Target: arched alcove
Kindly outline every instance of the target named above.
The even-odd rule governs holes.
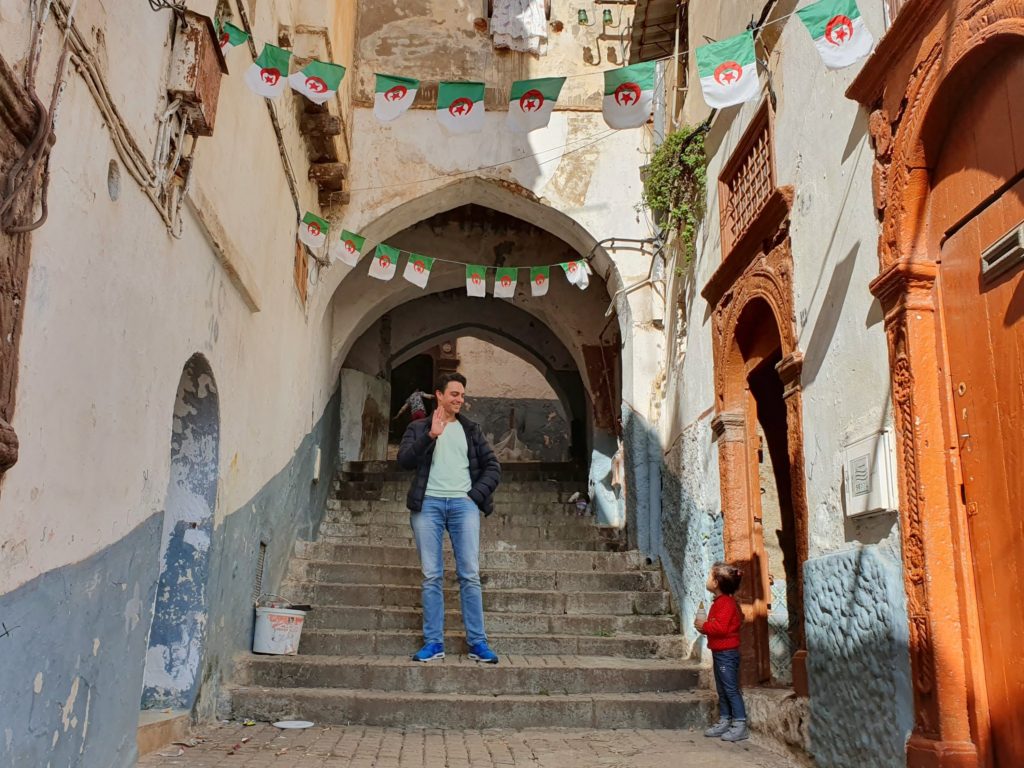
[[[207,579],[218,483],[219,451],[219,398],[212,370],[205,358],[196,354],[185,364],[177,387],[172,420],[169,481],[165,504],[160,556],[160,574],[145,666],[142,709],[191,709],[197,695],[205,640],[208,610]]]

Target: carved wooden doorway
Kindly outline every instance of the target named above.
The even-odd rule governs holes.
[[[1024,575],[1024,101],[1024,53],[1016,52],[989,69],[990,75],[977,81],[952,120],[933,177],[932,213],[935,223],[945,231],[935,233],[942,243],[939,273],[954,412],[977,603],[990,724],[991,752],[994,766],[1024,765],[1024,667],[1018,659],[1024,644],[1024,592],[1020,591]],[[1006,180],[979,206],[972,177],[980,173]]]
[[[808,695],[804,632],[802,572],[807,553],[807,508],[803,462],[801,371],[803,357],[797,346],[793,292],[793,254],[788,232],[794,189],[777,185],[774,153],[773,114],[766,101],[751,122],[719,179],[719,192],[723,262],[700,292],[713,309],[713,342],[716,400],[713,427],[718,443],[725,556],[743,566],[747,575],[739,597],[749,620],[741,638],[745,684],[790,684],[799,695]]]

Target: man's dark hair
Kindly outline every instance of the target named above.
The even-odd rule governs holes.
[[[444,394],[449,383],[454,382],[460,383],[465,389],[467,382],[466,378],[461,373],[448,373],[440,376],[437,381],[436,391]]]
[[[732,595],[736,593],[742,581],[742,571],[738,568],[730,564],[722,562],[716,562],[712,567],[712,573],[717,583],[718,588],[723,594]]]

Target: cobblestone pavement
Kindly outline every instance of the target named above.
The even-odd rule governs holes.
[[[590,730],[584,729],[451,731],[414,729],[407,730],[360,726],[336,726],[284,731],[262,723],[248,728],[236,723],[197,729],[195,735],[205,740],[196,747],[167,747],[138,761],[139,768],[359,768],[485,768],[515,766],[539,768],[671,768],[693,766],[704,768],[793,768],[793,763],[748,741],[736,745],[704,738],[700,732],[668,730]],[[170,757],[180,749],[185,752],[180,756]]]

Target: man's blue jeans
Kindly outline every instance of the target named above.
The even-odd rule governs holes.
[[[452,543],[460,587],[461,610],[469,647],[486,640],[484,625],[481,586],[479,572],[480,510],[469,497],[447,499],[428,496],[424,498],[421,511],[411,513],[411,523],[424,577],[422,588],[424,643],[443,643],[444,634],[443,553],[444,534],[447,529]]]
[[[740,652],[737,648],[732,650],[712,651],[714,676],[719,697],[720,719],[725,720],[746,720],[746,713],[739,682],[740,660]]]

